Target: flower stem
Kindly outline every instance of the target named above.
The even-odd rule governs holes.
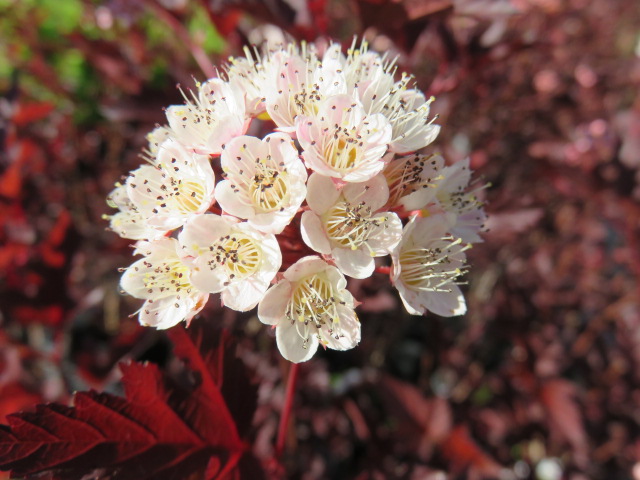
[[[275,450],[275,454],[276,458],[280,458],[284,450],[285,443],[288,424],[291,414],[295,389],[297,381],[299,369],[299,364],[292,362],[287,381],[287,384],[285,398],[285,402],[282,410],[279,424]]]

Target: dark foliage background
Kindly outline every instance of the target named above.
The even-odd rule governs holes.
[[[444,128],[435,145],[451,162],[470,155],[473,168],[493,186],[485,192],[490,221],[486,241],[469,252],[471,266],[466,292],[470,312],[462,319],[408,316],[382,274],[349,285],[362,304],[363,342],[348,353],[322,352],[303,366],[285,453],[279,465],[273,451],[288,364],[279,357],[272,334],[250,313],[240,315],[211,304],[195,321],[215,330],[227,328],[259,394],[252,423],[243,427],[252,455],[252,469],[270,478],[449,479],[640,479],[640,142],[640,3],[626,0],[142,0],[0,0],[0,414],[0,418],[45,402],[71,403],[71,392],[91,389],[122,395],[120,361],[154,361],[168,375],[181,371],[167,334],[140,327],[131,315],[139,302],[117,294],[118,268],[132,262],[128,242],[105,230],[106,196],[120,177],[138,164],[146,133],[163,120],[162,107],[181,101],[175,84],[190,85],[246,45],[279,35],[277,26],[297,40],[325,36],[350,44],[354,35],[368,39],[373,49],[398,56],[401,69],[414,73],[419,87],[437,98],[434,107]],[[245,378],[230,399],[254,395]]]

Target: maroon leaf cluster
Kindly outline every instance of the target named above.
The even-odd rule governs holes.
[[[0,468],[11,471],[13,477],[30,477],[47,471],[56,479],[79,479],[92,472],[93,477],[124,480],[165,479],[185,479],[196,473],[206,479],[238,478],[242,470],[251,469],[252,478],[259,478],[260,474],[232,414],[232,409],[245,430],[255,408],[255,390],[248,382],[245,371],[233,362],[226,363],[224,357],[230,346],[223,335],[217,347],[201,354],[202,336],[194,342],[182,329],[174,329],[171,334],[176,354],[186,365],[181,382],[160,371],[156,365],[135,362],[121,365],[125,397],[92,391],[75,393],[72,407],[57,404],[39,405],[33,413],[19,413],[8,416],[9,426],[0,430]],[[227,407],[231,400],[235,408]]]

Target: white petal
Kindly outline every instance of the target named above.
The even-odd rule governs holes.
[[[303,240],[309,247],[319,253],[326,254],[331,254],[331,248],[330,243],[320,219],[313,211],[307,211],[302,214],[300,229]]]
[[[355,250],[339,248],[332,249],[332,254],[338,267],[344,274],[354,278],[362,279],[370,277],[375,268],[375,263],[374,259],[370,254],[368,250],[364,248]]]
[[[227,289],[222,292],[221,297],[225,306],[237,311],[247,311],[252,309],[262,300],[269,285],[269,282],[262,282],[255,278],[249,278],[230,285]]]
[[[276,337],[277,345],[283,357],[288,360],[294,363],[298,363],[307,361],[314,355],[317,350],[319,342],[316,335],[311,334],[306,344],[298,333],[296,327],[289,322],[285,322],[276,328]]]
[[[178,300],[175,296],[171,296],[158,300],[153,301],[147,300],[144,304],[139,314],[139,321],[142,326],[151,326],[160,329],[166,329],[176,325],[186,319],[191,309],[189,304],[184,299]]]
[[[211,255],[199,256],[195,261],[190,276],[190,281],[194,287],[201,291],[211,293],[218,293],[224,290],[228,281],[228,272],[224,267],[220,266],[213,268],[209,265],[213,258]]]
[[[335,333],[332,335],[327,334],[322,337],[327,342],[326,346],[332,349],[342,351],[348,350],[358,345],[361,339],[361,326],[356,314],[352,308],[347,308],[343,306],[338,306],[338,313],[340,320],[337,331],[339,332],[339,338],[335,339]],[[322,333],[325,333],[324,328]]]
[[[231,228],[232,222],[226,217],[210,214],[204,214],[193,218],[186,224],[178,236],[178,240],[182,249],[182,253],[196,257],[200,255],[205,251],[209,252],[209,246],[216,242],[219,238],[228,234]]]
[[[294,282],[309,275],[319,272],[328,268],[330,266],[318,256],[307,256],[302,258],[288,268],[284,273],[284,277],[289,281]]]
[[[319,215],[321,215],[326,212],[329,208],[333,206],[340,196],[340,192],[336,188],[330,177],[324,176],[318,173],[313,173],[309,178],[307,184],[307,203],[312,210]]]
[[[286,322],[285,317],[287,305],[291,296],[291,292],[292,288],[290,282],[283,280],[277,284],[268,289],[258,306],[258,317],[261,322],[268,325],[276,325]]]
[[[463,295],[460,289],[457,285],[448,285],[443,288],[450,288],[451,292],[424,292],[429,294],[423,296],[424,304],[429,311],[441,316],[448,317],[466,314],[466,303]]]
[[[224,180],[219,182],[215,191],[215,197],[221,208],[227,213],[243,219],[252,218],[255,213],[254,208],[244,202],[239,192],[236,192],[229,180]]]
[[[346,200],[353,204],[364,202],[375,212],[387,203],[389,196],[389,188],[386,179],[381,173],[363,183],[352,183],[345,185],[342,192]]]
[[[368,239],[368,244],[377,256],[381,256],[392,251],[402,239],[403,229],[402,222],[398,216],[392,212],[385,212],[383,215],[387,217],[387,221],[376,230]]]

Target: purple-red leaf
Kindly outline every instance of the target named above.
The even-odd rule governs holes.
[[[246,450],[246,443],[242,441],[221,389],[226,372],[225,358],[227,343],[224,339],[214,348],[201,354],[202,334],[198,329],[199,339],[194,343],[183,329],[176,329],[170,335],[174,342],[176,355],[190,368],[186,375],[196,379],[195,385],[185,386],[169,378],[153,364],[130,363],[122,366],[125,399],[107,393],[81,392],[75,395],[73,408],[57,404],[39,405],[34,413],[19,413],[8,416],[9,427],[0,428],[0,469],[11,470],[12,477],[38,475],[45,473],[58,480],[79,478],[90,473],[99,478],[142,480],[160,478],[183,479],[195,474],[211,480],[226,478],[236,475],[239,463]],[[247,382],[245,371],[237,371],[237,365],[230,362],[241,385],[247,386],[246,394],[251,400],[256,392]],[[252,417],[252,411],[244,411],[244,416]],[[255,409],[255,402],[249,400],[248,405]]]

